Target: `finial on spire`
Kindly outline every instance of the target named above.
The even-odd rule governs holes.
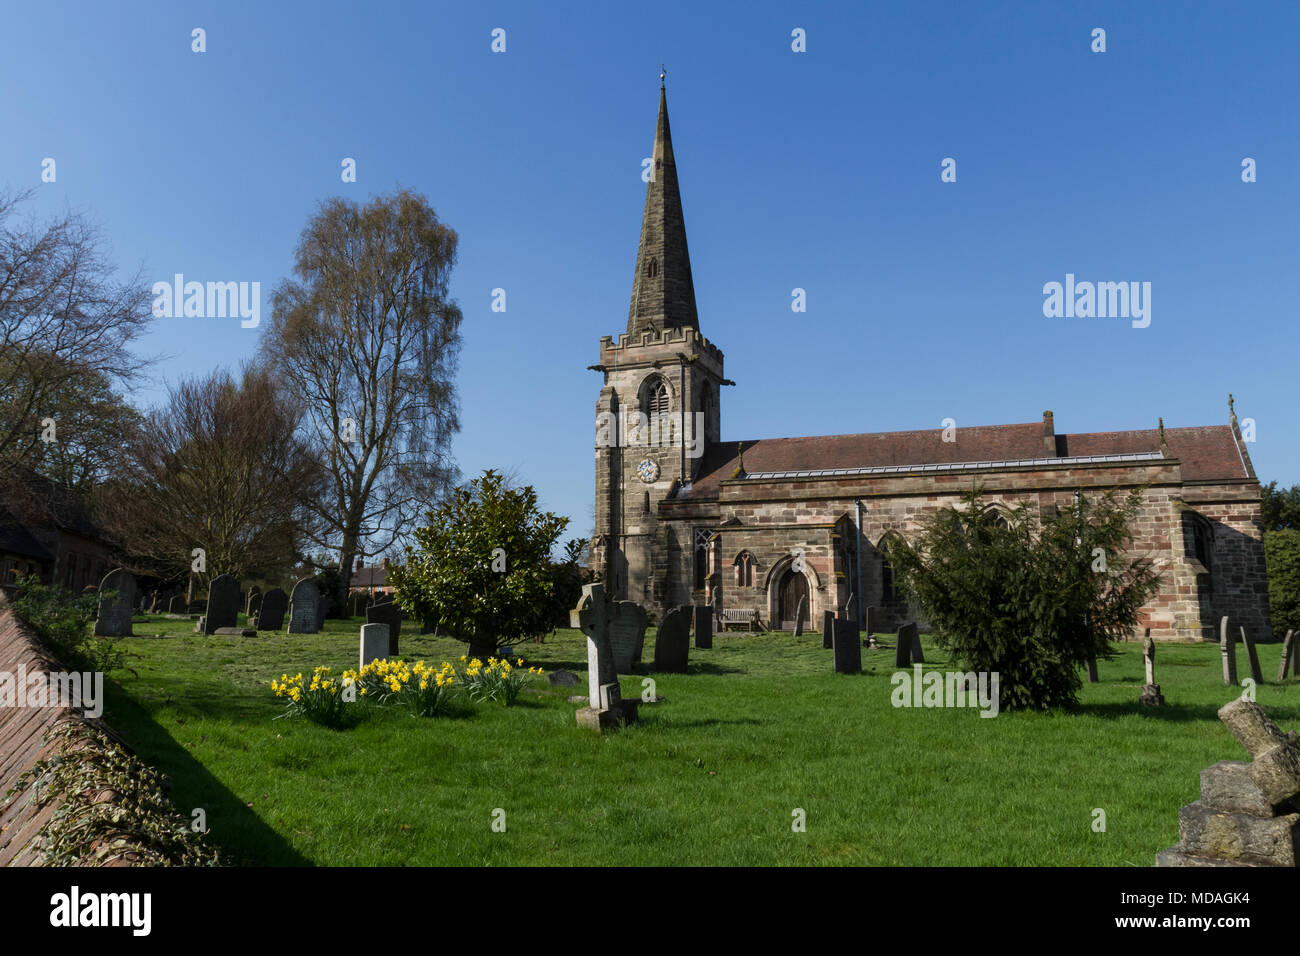
[[[661,63],[661,71],[660,75],[661,83],[661,87],[663,87],[666,76],[666,70],[665,66]]]
[[[1235,419],[1235,404],[1233,394],[1230,392],[1228,397],[1229,401],[1228,401],[1230,413],[1230,418]]]

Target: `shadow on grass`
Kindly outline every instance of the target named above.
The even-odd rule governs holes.
[[[753,718],[713,718],[693,720],[677,720],[670,717],[665,718],[652,712],[647,716],[643,716],[638,724],[645,726],[659,726],[673,729],[731,725],[744,725],[761,726],[768,722]]]
[[[1207,721],[1218,724],[1218,705],[1191,705],[1169,704],[1158,707],[1141,705],[1135,700],[1130,703],[1110,703],[1082,704],[1072,713],[1095,716],[1104,719],[1114,719],[1136,715],[1151,719],[1174,722]]]
[[[187,807],[202,807],[214,829],[228,835],[226,840],[210,837],[222,850],[227,863],[239,865],[311,866],[311,862],[302,856],[205,768],[115,682],[108,681],[105,688],[106,703],[105,720],[127,743],[140,758],[166,775],[173,785],[169,798],[182,816],[187,816]]]

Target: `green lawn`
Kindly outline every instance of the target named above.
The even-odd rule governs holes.
[[[255,639],[201,637],[190,624],[153,616],[122,644],[137,675],[116,671],[104,717],[144,759],[171,776],[174,802],[185,816],[202,807],[213,837],[234,862],[274,865],[589,864],[1152,865],[1154,852],[1177,842],[1177,808],[1198,798],[1198,771],[1221,759],[1247,759],[1214,712],[1235,695],[1221,683],[1217,646],[1159,646],[1156,673],[1169,706],[1149,711],[1136,703],[1144,678],[1139,644],[1124,645],[1120,658],[1100,665],[1101,684],[1084,686],[1082,709],[1074,714],[1008,714],[981,719],[976,709],[906,709],[890,706],[893,650],[864,651],[864,675],[835,675],[819,634],[718,635],[713,650],[691,652],[690,674],[656,676],[660,704],[643,707],[644,723],[603,738],[577,728],[568,694],[585,693],[585,640],[574,630],[517,649],[530,664],[577,671],[582,685],[526,696],[519,705],[481,704],[466,715],[420,720],[394,708],[369,708],[359,725],[339,732],[276,717],[284,709],[269,691],[269,680],[327,663],[337,669],[356,666],[359,621],[331,621],[319,635],[264,634]],[[1295,729],[1300,713],[1300,682],[1261,685],[1256,698],[1285,729]],[[463,644],[406,633],[401,638],[404,657],[458,660]],[[1266,679],[1276,675],[1280,645],[1259,648]],[[926,640],[927,668],[947,669],[942,651]],[[623,696],[641,696],[641,677],[625,676]],[[1106,812],[1106,833],[1092,832],[1094,807]],[[806,811],[806,832],[791,830],[795,807]],[[506,810],[506,833],[491,828],[496,808]],[[1250,675],[1244,649],[1239,648],[1239,673]]]

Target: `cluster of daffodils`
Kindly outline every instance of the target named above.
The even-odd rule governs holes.
[[[271,688],[276,697],[286,699],[288,706],[284,716],[301,716],[325,725],[337,725],[341,722],[346,704],[356,701],[358,692],[356,671],[345,671],[336,678],[328,666],[318,666],[308,680],[301,672],[293,676],[282,674],[280,679],[271,681]]]
[[[462,656],[460,669],[445,660],[436,667],[424,661],[410,662],[393,659],[374,660],[359,670],[345,670],[336,678],[328,667],[317,667],[309,680],[300,673],[292,677],[286,674],[271,682],[273,694],[289,702],[284,716],[303,716],[320,723],[336,725],[341,724],[345,706],[363,698],[376,704],[396,703],[408,707],[415,716],[434,716],[446,710],[454,695],[461,692],[471,701],[500,700],[507,706],[512,705],[532,678],[545,673],[541,667],[526,667],[523,659],[488,658],[486,665],[481,659]]]
[[[508,706],[513,704],[532,677],[543,675],[541,667],[530,667],[524,672],[524,660],[518,657],[513,666],[508,659],[489,657],[486,666],[479,657],[468,661],[466,656],[462,656],[461,661],[465,666],[464,677],[468,694],[472,700],[501,700]]]

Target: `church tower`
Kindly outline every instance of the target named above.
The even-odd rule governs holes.
[[[707,341],[700,331],[662,73],[659,106],[626,329],[616,343],[608,335],[600,341],[600,364],[591,367],[603,374],[604,382],[597,404],[596,443],[596,522],[591,565],[605,583],[610,597],[632,600],[659,611],[700,600],[689,569],[695,543],[688,539],[697,529],[671,527],[658,519],[659,504],[690,485],[707,448],[720,441],[719,388],[725,383],[722,352]]]

